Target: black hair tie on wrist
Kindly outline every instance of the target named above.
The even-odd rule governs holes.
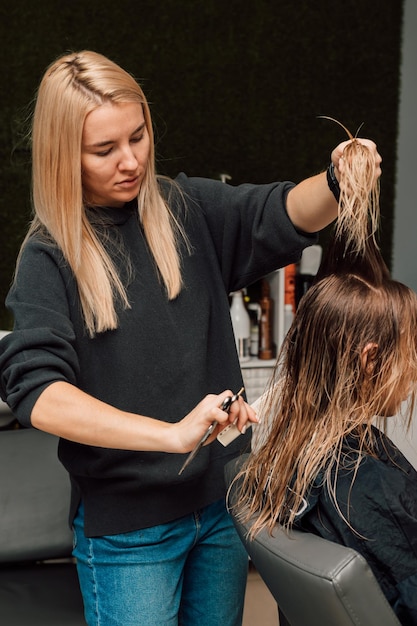
[[[336,200],[339,204],[340,194],[340,186],[335,174],[333,161],[331,162],[327,169],[327,181],[328,185]]]

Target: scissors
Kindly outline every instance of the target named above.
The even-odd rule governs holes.
[[[207,440],[219,422],[215,421],[214,420],[195,447],[190,453],[179,471],[177,475],[181,475],[186,467],[188,466],[195,457],[203,445]],[[244,387],[242,387],[235,395],[226,397],[222,404],[220,408],[224,411],[228,412],[233,402],[235,402],[244,391]]]

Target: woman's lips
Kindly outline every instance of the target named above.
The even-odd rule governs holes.
[[[137,185],[139,178],[139,176],[137,176],[132,178],[126,179],[117,183],[119,187],[126,188],[128,189]]]

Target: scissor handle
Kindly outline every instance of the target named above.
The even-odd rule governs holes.
[[[244,390],[243,386],[237,393],[232,396],[229,396],[225,398],[220,408],[223,410],[228,412],[233,402],[237,400]]]

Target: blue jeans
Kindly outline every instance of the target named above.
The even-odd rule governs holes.
[[[86,622],[91,626],[241,626],[248,567],[248,558],[222,500],[172,522],[138,531],[96,538],[86,538],[83,529],[83,508],[81,504],[74,522],[74,550],[85,608]]]

